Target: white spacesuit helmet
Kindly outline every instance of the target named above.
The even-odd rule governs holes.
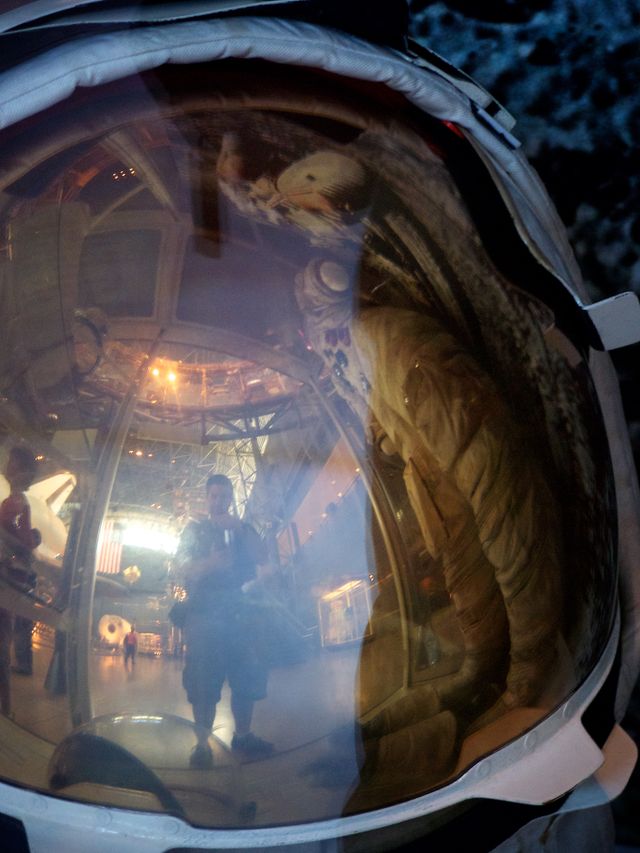
[[[26,497],[42,543],[20,550],[20,525],[3,522],[0,586],[0,827],[17,852],[130,850],[160,853],[190,849],[387,850],[420,837],[450,847],[457,826],[489,850],[533,818],[600,807],[622,792],[635,763],[636,747],[619,726],[640,666],[637,562],[640,552],[640,502],[610,351],[640,341],[640,309],[633,293],[591,304],[555,210],[512,133],[514,120],[484,90],[437,56],[404,39],[405,4],[389,3],[374,20],[363,3],[269,2],[94,3],[27,3],[0,15],[0,210],[1,243],[0,454],[27,445],[41,467]],[[213,469],[231,478],[244,514],[267,544],[272,582],[268,597],[256,583],[242,593],[256,613],[256,649],[269,657],[269,692],[253,716],[276,747],[258,760],[243,761],[230,747],[226,721],[211,736],[212,767],[189,765],[192,726],[180,679],[181,638],[167,611],[184,593],[178,576],[162,574],[206,474]],[[36,671],[28,680],[10,673],[12,634],[26,620],[36,639]],[[139,637],[136,682],[113,665],[117,627],[135,622]],[[8,477],[0,482],[2,500],[17,494]],[[155,571],[163,583],[135,591]]]

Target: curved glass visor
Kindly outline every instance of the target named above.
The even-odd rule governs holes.
[[[296,87],[217,70],[214,78],[199,70],[98,91],[58,106],[38,127],[18,128],[5,140],[1,278],[0,419],[2,555],[0,579],[0,736],[30,757],[22,763],[0,757],[2,779],[80,800],[173,813],[203,827],[264,826],[319,820],[383,807],[444,786],[486,755],[533,727],[578,687],[603,651],[614,611],[614,515],[606,444],[586,365],[544,304],[491,260],[448,164],[467,144],[452,130],[393,104],[392,119],[366,95],[334,97],[311,77]]]

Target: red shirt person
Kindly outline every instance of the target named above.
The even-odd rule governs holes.
[[[12,558],[8,568],[9,580],[22,586],[32,586],[31,553],[42,541],[39,531],[31,527],[30,507],[25,493],[35,479],[38,464],[30,450],[24,447],[15,447],[10,450],[4,473],[10,487],[10,495],[0,504],[0,530],[9,534],[5,539],[5,553],[10,551]],[[0,608],[0,711],[7,716],[11,713],[10,678],[10,665],[11,643],[15,639],[17,666],[17,671],[31,675],[32,667],[31,634],[33,625],[31,620],[16,616],[15,625],[10,612]]]
[[[137,650],[137,635],[135,631],[135,627],[132,625],[130,631],[125,635],[123,643],[124,651],[124,665],[126,669],[130,660],[132,667],[135,663],[135,659]]]

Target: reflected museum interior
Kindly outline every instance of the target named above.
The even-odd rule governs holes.
[[[485,239],[486,225],[504,215],[476,156],[456,128],[429,121],[390,93],[301,74],[294,85],[266,66],[241,80],[232,64],[217,64],[215,76],[205,68],[171,69],[74,97],[3,136],[0,261],[0,465],[6,474],[13,447],[25,447],[37,462],[27,499],[40,542],[30,553],[4,525],[0,574],[5,712],[0,720],[0,777],[74,799],[174,813],[201,827],[262,826],[326,819],[396,803],[443,786],[547,715],[581,683],[608,639],[614,553],[609,466],[582,356],[535,295],[536,280],[548,274],[533,261],[519,261],[508,226],[498,242]],[[233,727],[225,688],[210,739],[214,766],[196,770],[188,761],[195,742],[191,709],[180,680],[186,641],[168,613],[184,593],[174,559],[187,520],[207,514],[205,482],[212,473],[226,474],[234,485],[234,511],[264,542],[264,561],[244,592],[268,624],[259,646],[269,670],[267,697],[256,703],[253,728],[275,745],[270,756],[244,761],[229,748]],[[122,640],[132,624],[140,640],[135,668],[123,667]],[[26,625],[32,674],[22,667]],[[0,500],[16,491],[2,476]]]

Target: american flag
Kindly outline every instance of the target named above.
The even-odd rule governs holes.
[[[122,546],[119,527],[111,520],[105,520],[102,525],[98,541],[97,554],[97,573],[104,574],[117,574],[120,570],[122,551]]]

